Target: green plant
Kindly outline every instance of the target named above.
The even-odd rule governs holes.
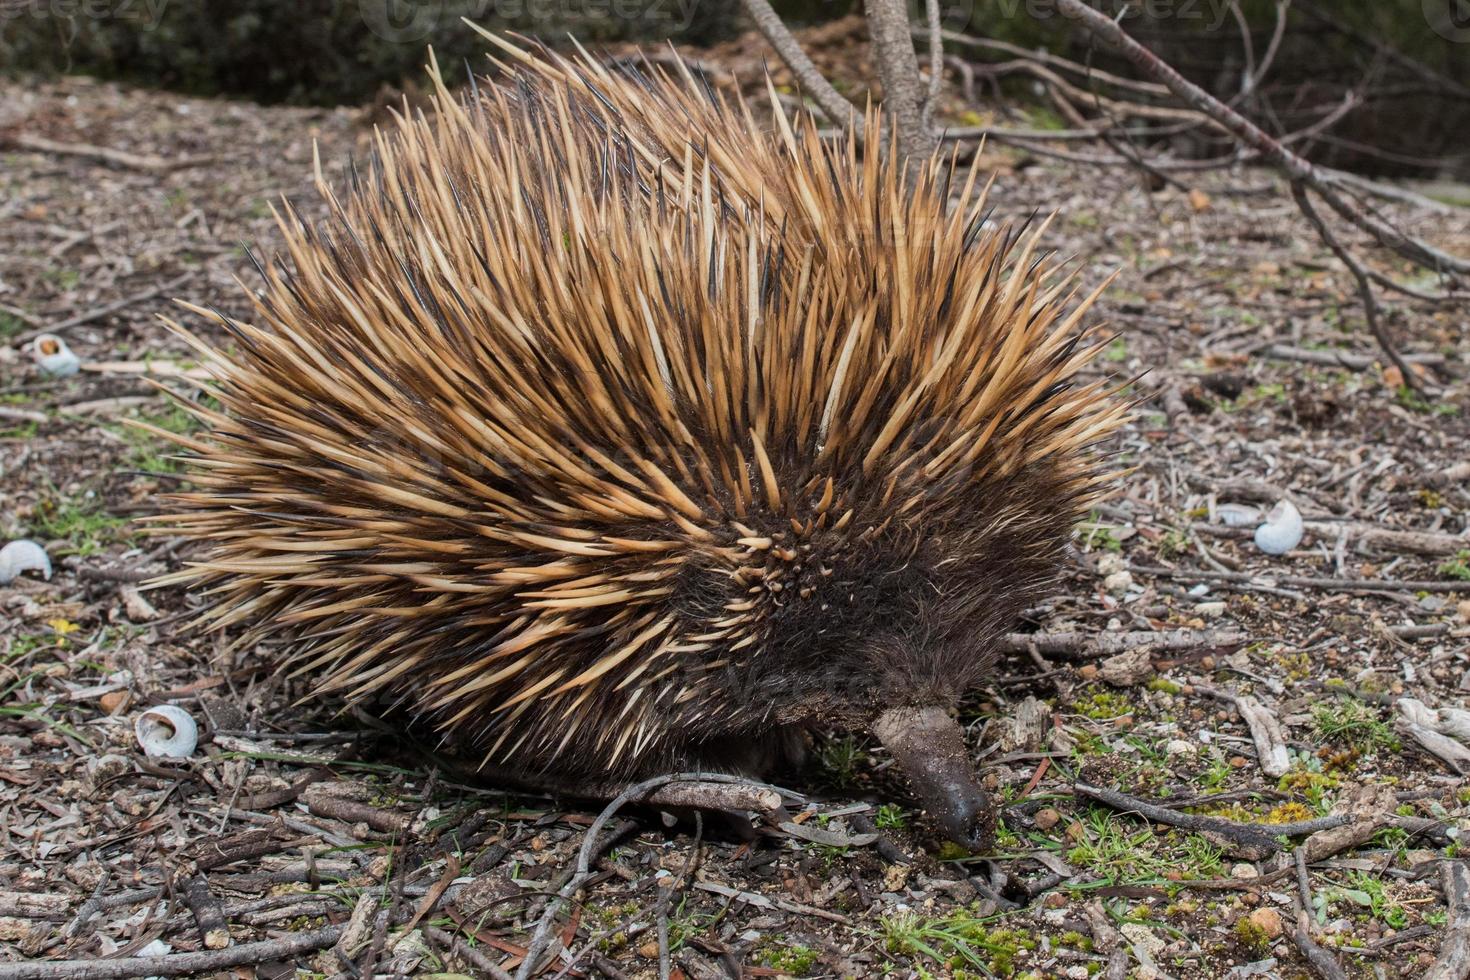
[[[1464,581],[1470,581],[1470,550],[1462,549],[1451,559],[1447,560],[1438,567],[1439,574],[1448,578]]]
[[[762,950],[758,957],[759,962],[763,965],[777,971],[781,974],[794,977],[805,977],[821,957],[818,950],[802,945],[776,945]]]
[[[1039,943],[1030,932],[989,926],[1000,917],[977,917],[971,907],[939,917],[923,917],[911,912],[884,917],[879,927],[885,950],[892,955],[921,956],[951,970],[967,965],[1000,976],[1015,976],[1018,961],[1028,951],[1036,949]]]
[[[1087,868],[1098,876],[1112,883],[1128,883],[1161,878],[1176,866],[1159,855],[1159,839],[1150,829],[1130,830],[1123,821],[1109,813],[1093,810],[1084,822],[1082,838],[1066,853],[1069,863]]]
[[[1314,706],[1312,712],[1314,727],[1321,738],[1367,752],[1383,749],[1396,750],[1400,744],[1391,727],[1379,717],[1376,711],[1354,698],[1340,697],[1332,701]]]
[[[907,816],[902,808],[895,804],[881,804],[877,809],[875,817],[875,824],[879,829],[892,830],[901,830],[907,826]]]
[[[47,498],[36,507],[32,521],[36,534],[45,538],[66,540],[73,552],[83,556],[93,554],[118,538],[118,531],[126,522],[124,518],[109,514],[103,508],[101,502],[89,496],[70,498]]]
[[[817,757],[819,764],[833,784],[838,787],[847,787],[855,784],[858,765],[865,754],[863,748],[857,739],[850,735],[825,738],[817,747]]]

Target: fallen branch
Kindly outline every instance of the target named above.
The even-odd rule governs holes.
[[[302,954],[314,952],[334,944],[346,926],[334,925],[304,933],[290,933],[282,937],[243,944],[222,949],[154,956],[46,961],[36,960],[0,964],[0,980],[102,980],[154,976],[174,976],[227,970],[234,967],[252,965],[273,961],[288,961]]]
[[[1446,860],[1441,865],[1441,884],[1449,912],[1449,920],[1445,928],[1445,937],[1435,961],[1424,975],[1424,980],[1462,980],[1470,975],[1470,869],[1463,860]]]
[[[1452,555],[1470,546],[1470,537],[1435,532],[1399,531],[1367,525],[1315,520],[1308,520],[1303,523],[1307,532],[1334,540],[1341,534],[1347,543],[1361,550],[1377,549],[1398,553],[1409,553],[1429,556]],[[1190,525],[1190,530],[1216,538],[1251,538],[1254,534],[1254,528],[1210,524],[1205,522],[1195,522]]]
[[[1347,975],[1334,957],[1311,939],[1306,930],[1293,926],[1288,931],[1294,943],[1317,975],[1322,980],[1348,980]]]
[[[18,347],[45,333],[58,333],[120,311],[133,305],[173,291],[194,276],[191,271],[164,283],[150,287],[138,293],[80,313],[54,324],[22,334],[12,339],[11,344]]]
[[[1131,796],[1118,791],[1082,782],[1073,785],[1074,793],[1105,804],[1122,813],[1134,813],[1150,821],[1197,832],[1224,847],[1232,854],[1253,861],[1258,861],[1283,850],[1276,837],[1309,834],[1342,826],[1350,822],[1350,818],[1343,815],[1333,815],[1313,820],[1279,824],[1239,823],[1221,818],[1190,814]]]
[[[607,804],[589,827],[579,850],[575,873],[548,903],[540,918],[525,957],[516,974],[517,980],[527,980],[535,974],[539,962],[548,945],[557,912],[592,876],[591,862],[599,847],[602,828],[628,803],[648,798],[657,788],[676,782],[703,782],[752,785],[775,792],[775,788],[754,783],[744,778],[715,773],[682,772],[657,776],[630,786]]]
[[[1351,579],[1343,578],[1263,574],[1141,565],[1130,565],[1128,570],[1137,574],[1183,580],[1221,582],[1271,587],[1280,586],[1354,592],[1470,592],[1470,582],[1458,581]]]
[[[1248,641],[1249,635],[1241,631],[1219,630],[1181,630],[1163,631],[1134,631],[1115,633],[1093,633],[1077,631],[1004,634],[1000,641],[999,650],[1009,653],[1026,652],[1033,648],[1039,653],[1066,656],[1075,659],[1085,659],[1111,655],[1134,649],[1168,650],[1173,651],[1239,645]]]
[[[53,155],[82,157],[127,169],[149,173],[160,174],[209,163],[216,158],[212,155],[184,156],[171,159],[151,154],[137,154],[112,148],[87,144],[62,142],[31,134],[15,133],[6,141],[14,148]]]

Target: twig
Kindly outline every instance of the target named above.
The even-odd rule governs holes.
[[[1290,770],[1290,761],[1285,742],[1285,736],[1275,715],[1251,695],[1243,695],[1196,685],[1196,690],[1204,694],[1232,702],[1250,730],[1260,766],[1264,774],[1274,779],[1278,779]]]
[[[1323,240],[1355,278],[1368,327],[1384,352],[1399,370],[1405,385],[1416,391],[1423,390],[1418,377],[1385,331],[1379,315],[1379,308],[1367,270],[1355,256],[1343,246],[1316,210],[1306,189],[1300,181],[1291,181],[1291,192],[1299,208]]]
[[[150,173],[164,173],[208,163],[215,159],[213,155],[187,156],[170,159],[151,154],[142,155],[107,147],[78,143],[66,143],[31,134],[15,133],[7,140],[11,145],[19,149],[55,155],[76,156],[95,160],[128,169]]]
[[[767,0],[741,0],[743,6],[760,31],[791,71],[804,91],[834,124],[844,127],[850,127],[856,136],[862,137],[862,121],[854,106],[833,87],[810,59]]]
[[[36,960],[0,964],[0,980],[113,980],[120,978],[155,976],[176,976],[226,970],[232,967],[284,960],[331,946],[346,926],[333,925],[306,933],[291,933],[281,937],[214,950],[143,957],[46,961]]]
[[[1315,350],[1274,343],[1259,352],[1269,358],[1338,367],[1353,371],[1363,371],[1372,368],[1378,361],[1377,357],[1340,350]],[[1442,354],[1404,354],[1403,359],[1409,363],[1432,366],[1441,365],[1446,361]]]
[[[192,277],[194,273],[190,272],[179,276],[164,283],[150,287],[138,293],[80,313],[54,324],[19,335],[10,342],[15,346],[19,346],[44,333],[58,333],[120,311],[128,307],[172,291]]]
[[[4,406],[0,406],[0,420],[43,423],[49,420],[49,416],[41,412]]]
[[[1066,656],[1075,660],[1109,655],[1140,648],[1156,650],[1187,650],[1244,644],[1250,638],[1245,632],[1224,630],[1181,630],[1163,631],[1135,631],[1116,633],[1060,632],[1014,633],[1005,634],[1000,640],[999,650],[1009,653],[1027,652],[1032,646],[1040,653]]]
[[[1073,788],[1077,794],[1103,803],[1123,813],[1135,813],[1154,823],[1161,823],[1198,832],[1226,846],[1231,852],[1251,860],[1260,860],[1280,851],[1281,846],[1275,837],[1307,834],[1348,824],[1350,817],[1335,815],[1316,820],[1287,824],[1255,824],[1239,823],[1220,818],[1189,814],[1106,788],[1078,781]]]
[[[1435,961],[1424,976],[1425,980],[1461,980],[1470,975],[1470,869],[1463,860],[1446,860],[1441,865],[1441,882],[1449,912],[1449,920],[1446,925],[1445,936]]]
[[[184,889],[184,898],[194,916],[202,943],[206,949],[215,950],[224,949],[230,945],[231,937],[220,900],[211,894],[207,880],[202,874],[195,874],[186,881]]]
[[[1470,260],[1446,253],[1423,241],[1406,235],[1372,214],[1354,211],[1338,193],[1332,176],[1290,150],[1253,123],[1190,81],[1125,32],[1116,21],[1079,0],[1057,0],[1058,10],[1118,51],[1140,71],[1164,85],[1178,98],[1199,111],[1293,180],[1306,184],[1343,217],[1370,234],[1384,246],[1417,263],[1432,269],[1470,273]]]
[[[460,937],[433,926],[422,926],[424,934],[437,943],[447,948],[454,954],[458,956],[477,971],[495,980],[512,980],[512,976],[482,952],[466,942]]]
[[[1316,974],[1323,980],[1348,980],[1347,975],[1335,958],[1312,940],[1306,931],[1294,925],[1288,930],[1293,941]]]
[[[657,776],[630,786],[607,804],[587,830],[578,855],[575,874],[548,904],[539,921],[526,955],[516,975],[517,980],[528,980],[535,973],[537,965],[549,941],[552,927],[561,905],[572,897],[592,875],[591,861],[598,848],[600,832],[608,821],[628,803],[645,797],[657,788],[677,781],[701,781],[738,784],[750,784],[749,780],[717,773],[682,772]]]

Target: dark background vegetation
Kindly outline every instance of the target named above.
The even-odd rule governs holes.
[[[671,40],[682,48],[707,46],[731,38],[747,27],[736,0],[233,0],[0,0],[0,66],[11,73],[80,73],[193,93],[302,104],[354,104],[421,76],[425,46],[432,43],[450,76],[463,77],[465,64],[483,65],[484,43],[460,21],[464,16],[493,29],[521,31],[560,44],[571,34],[588,43]],[[1356,89],[1365,102],[1307,148],[1320,161],[1366,171],[1429,177],[1470,175],[1470,23],[1452,39],[1430,28],[1429,16],[1470,15],[1468,0],[1294,0],[1282,49],[1261,95],[1242,100],[1240,106],[1281,133],[1308,126]],[[1128,29],[1191,77],[1222,97],[1239,97],[1246,60],[1242,26],[1224,0],[1129,0]],[[1105,52],[1088,51],[1086,38],[1044,0],[945,0],[947,27],[1052,50],[1117,70]],[[794,24],[814,24],[860,10],[860,0],[778,0],[776,7]],[[1275,22],[1275,0],[1240,0],[1256,58],[1267,49]],[[1026,98],[1029,88],[1019,81],[1006,87],[1006,96]],[[1126,0],[1096,0],[1114,11]]]

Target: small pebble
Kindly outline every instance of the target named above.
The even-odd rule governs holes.
[[[1061,817],[1060,813],[1056,810],[1052,808],[1045,808],[1036,812],[1033,818],[1035,824],[1037,828],[1043,831],[1049,830],[1053,827],[1060,821]]]
[[[1280,937],[1284,930],[1281,914],[1277,909],[1270,907],[1255,908],[1249,915],[1247,920],[1266,937],[1273,940]]]

